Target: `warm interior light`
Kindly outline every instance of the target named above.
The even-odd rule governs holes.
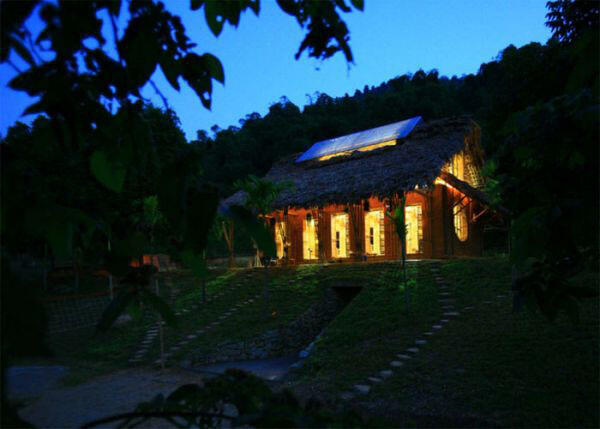
[[[372,255],[383,255],[381,239],[383,214],[383,210],[376,210],[365,213],[365,233],[366,253]]]
[[[406,226],[407,226],[406,241],[407,254],[414,254],[421,253],[420,244],[422,237],[422,209],[420,205],[415,205],[413,206],[406,206],[405,210]]]
[[[284,256],[285,242],[285,238],[287,234],[286,231],[286,222],[277,222],[275,226],[275,233],[276,231],[275,237],[277,256],[277,258],[283,258]]]
[[[448,187],[452,189],[456,189],[454,187],[439,177],[435,179],[434,184],[437,184],[442,185]]]
[[[455,233],[458,239],[463,242],[467,240],[468,236],[468,221],[466,212],[466,208],[460,204],[458,204],[453,207],[453,213]]]
[[[310,219],[307,215],[307,219],[304,220],[303,237],[303,258],[306,260],[317,259],[318,255],[317,248],[318,241],[317,238],[315,221],[311,216]]]
[[[361,148],[358,149],[359,152],[365,152],[370,151],[384,147],[397,145],[395,140],[393,141],[384,142],[368,146]]]
[[[389,141],[376,144],[364,147],[357,149],[357,151],[361,152],[365,152],[375,150],[383,147],[396,145],[396,141],[395,140]],[[349,155],[355,150],[351,150],[323,156],[317,159],[320,161],[328,160],[335,157]]]
[[[346,241],[347,239],[348,221],[349,215],[345,213],[336,214],[331,216],[331,228],[332,250],[332,256],[335,258],[343,258],[348,256],[347,249],[347,245]]]

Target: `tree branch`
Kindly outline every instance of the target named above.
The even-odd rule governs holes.
[[[15,71],[16,71],[20,74],[23,72],[9,59],[7,59],[7,63],[15,69]]]
[[[169,110],[170,108],[167,99],[162,93],[154,82],[151,79],[148,81],[154,89],[157,95],[161,98],[166,110]]]

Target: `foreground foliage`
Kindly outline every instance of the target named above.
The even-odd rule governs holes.
[[[202,386],[191,384],[182,386],[166,397],[159,395],[149,402],[138,405],[137,411],[103,419],[84,425],[84,429],[114,422],[120,422],[120,428],[153,423],[158,419],[165,420],[175,427],[215,427],[225,426],[238,427],[242,426],[259,427],[336,427],[363,426],[366,422],[356,413],[334,413],[316,401],[310,401],[303,405],[287,389],[275,394],[263,380],[239,370],[228,370],[225,374],[209,380]]]

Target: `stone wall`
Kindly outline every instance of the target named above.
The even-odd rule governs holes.
[[[190,364],[195,365],[201,365],[222,362],[259,359],[278,356],[288,356],[296,354],[314,340],[321,332],[335,317],[341,311],[345,304],[331,289],[327,289],[323,300],[313,305],[298,318],[291,323],[278,329],[268,331],[257,337],[245,341],[224,343],[219,346],[217,351],[209,354],[198,352],[192,355]]]

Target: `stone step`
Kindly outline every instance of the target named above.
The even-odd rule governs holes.
[[[379,372],[379,375],[383,378],[388,378],[392,376],[393,375],[393,371],[391,370],[383,370]]]
[[[415,347],[410,347],[412,348],[408,348],[407,351],[411,353],[415,354],[419,352],[419,349]]]
[[[358,385],[354,385],[354,388],[358,393],[363,394],[368,394],[370,391],[370,386],[366,385],[356,384]]]
[[[350,400],[354,398],[354,394],[350,392],[343,392],[340,394],[340,398],[343,400]]]
[[[403,366],[403,363],[400,361],[391,361],[390,364],[390,366],[395,367],[399,367]]]

